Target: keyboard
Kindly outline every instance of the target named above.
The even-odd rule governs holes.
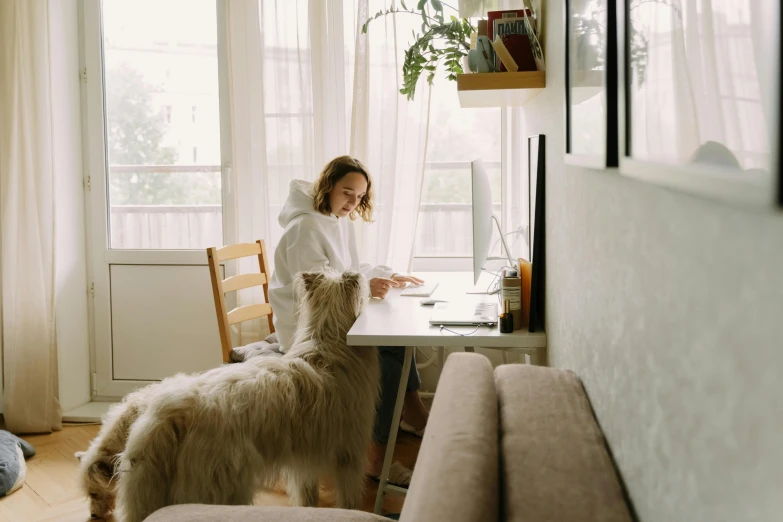
[[[437,282],[432,283],[425,283],[421,285],[417,286],[411,286],[403,290],[401,294],[403,296],[428,297],[431,295],[438,286]]]

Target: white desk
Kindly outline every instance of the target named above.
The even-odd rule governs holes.
[[[372,299],[347,334],[347,344],[355,346],[405,346],[405,356],[401,379],[397,395],[393,421],[376,498],[375,513],[380,513],[385,491],[389,489],[403,494],[407,491],[387,484],[410,367],[410,360],[415,346],[435,346],[462,347],[469,351],[476,347],[497,348],[529,354],[532,364],[544,365],[546,357],[546,335],[542,332],[530,333],[526,329],[507,334],[500,333],[498,327],[479,327],[474,334],[465,336],[443,331],[439,327],[428,325],[433,306],[420,306],[421,297],[401,296],[402,289],[392,289],[384,300]],[[417,273],[416,275],[428,282],[439,281],[439,286],[430,297],[455,302],[498,302],[498,295],[476,294],[467,294],[466,290],[472,287],[473,281],[472,274],[465,272]],[[456,332],[465,333],[471,332],[476,327],[448,327]]]

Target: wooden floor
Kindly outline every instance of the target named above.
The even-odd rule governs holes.
[[[69,425],[61,431],[48,435],[27,436],[23,437],[35,447],[37,455],[27,461],[28,470],[25,486],[0,501],[0,522],[40,522],[44,521],[73,522],[83,522],[90,519],[87,500],[79,489],[77,480],[78,462],[73,452],[85,450],[100,428],[96,425]],[[413,468],[418,452],[420,439],[401,432],[394,457],[407,466]],[[260,491],[255,498],[255,505],[290,505],[283,489],[271,491]],[[327,478],[321,485],[320,505],[327,507],[334,506],[334,491]],[[384,513],[400,513],[403,497],[388,493],[384,505]],[[377,486],[369,480],[362,509],[372,511]]]

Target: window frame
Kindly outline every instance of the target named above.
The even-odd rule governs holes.
[[[512,233],[509,229],[514,220],[514,214],[523,219],[529,215],[529,198],[525,197],[521,190],[514,190],[514,180],[524,184],[528,183],[527,172],[522,171],[527,164],[526,159],[527,152],[521,138],[523,133],[521,113],[519,108],[503,108],[500,112],[500,135],[501,151],[500,158],[501,180],[501,208],[498,217],[505,235]],[[412,271],[417,272],[436,271],[440,272],[461,271],[473,271],[472,255],[468,256],[447,256],[417,255],[414,249],[412,265]],[[516,257],[527,257],[527,253],[518,249],[510,248]],[[517,202],[512,201],[516,192],[520,192]],[[460,162],[470,167],[470,161]],[[515,229],[526,224],[519,223]],[[529,185],[526,190],[529,194]],[[517,176],[512,176],[515,171]],[[419,211],[421,216],[421,206]]]

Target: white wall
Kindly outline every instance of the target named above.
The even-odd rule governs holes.
[[[60,402],[64,411],[90,401],[88,322],[84,206],[79,69],[79,42],[77,0],[59,0],[48,4],[50,9],[52,93],[56,208],[55,242],[56,248],[56,313]]]
[[[563,2],[548,2],[546,47],[547,51],[547,89],[524,110],[528,134],[546,133],[547,325],[550,365],[573,369],[581,377],[632,498],[641,522],[779,520],[783,511],[783,299],[783,214],[749,211],[659,188],[620,176],[617,172],[601,172],[564,165],[564,89]]]

